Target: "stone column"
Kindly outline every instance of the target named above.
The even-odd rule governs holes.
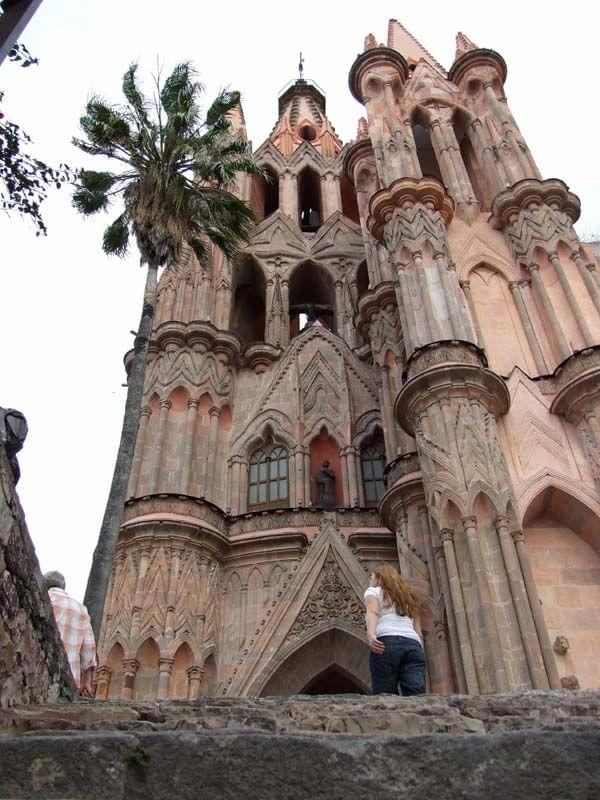
[[[337,335],[344,338],[343,323],[344,312],[343,297],[343,286],[341,281],[337,280],[335,283],[335,319]]]
[[[171,404],[171,400],[163,398],[159,401],[160,408],[157,426],[157,434],[154,454],[153,454],[151,475],[149,483],[149,494],[158,492],[159,488],[161,468],[162,464],[162,454],[166,433],[168,414]]]
[[[595,341],[586,322],[579,305],[575,297],[570,284],[559,257],[556,251],[548,252],[548,257],[554,268],[566,298],[580,330],[585,343],[588,346],[594,345]]]
[[[209,500],[214,502],[214,482],[217,464],[217,446],[219,426],[219,421],[221,410],[219,407],[214,406],[209,409],[210,421],[208,441],[207,462],[207,466],[205,479],[204,496]]]
[[[108,696],[109,687],[112,674],[111,670],[107,665],[96,668],[94,677],[96,688],[94,696],[94,700],[106,700]]]
[[[536,335],[530,317],[523,299],[521,281],[510,281],[509,287],[513,296],[518,313],[531,351],[535,361],[536,367],[541,374],[545,374],[549,371]]]
[[[248,480],[249,464],[248,460],[242,457],[240,461],[240,513],[248,510]],[[288,482],[290,479],[289,474],[288,476]]]
[[[198,699],[200,696],[201,681],[204,670],[199,666],[195,665],[188,668],[186,671],[188,678],[188,699],[191,700]]]
[[[421,296],[426,315],[426,322],[428,329],[428,340],[433,342],[446,338],[442,333],[437,315],[432,302],[426,275],[421,251],[416,251],[412,254],[415,266],[415,272],[420,288]]]
[[[464,668],[461,657],[460,642],[453,604],[448,571],[443,546],[435,546],[434,551],[436,563],[432,565],[432,573],[436,568],[436,564],[439,572],[446,612],[448,629],[451,641],[451,645],[449,648],[456,684],[459,692],[465,694],[468,690],[465,675]]]
[[[531,275],[533,284],[542,303],[546,317],[554,332],[559,348],[561,355],[561,361],[567,358],[571,355],[571,350],[567,342],[561,327],[560,323],[552,305],[551,301],[539,272],[539,266],[535,263],[530,263],[528,269]]]
[[[354,448],[354,457],[355,461],[357,478],[358,500],[359,506],[362,508],[366,506],[366,503],[362,470],[361,452],[358,448]]]
[[[236,515],[240,513],[241,509],[240,494],[240,473],[241,467],[240,460],[240,456],[233,456],[232,460],[231,477],[231,511],[232,515]]]
[[[298,176],[295,174],[291,174],[289,187],[290,195],[290,216],[293,222],[298,225],[300,224],[299,215],[298,183]]]
[[[521,571],[514,544],[509,533],[509,526],[510,520],[504,516],[498,516],[494,522],[503,556],[510,588],[511,595],[517,618],[531,680],[533,687],[537,689],[549,689],[549,682],[541,658],[541,653],[531,614]]]
[[[543,660],[551,689],[561,688],[560,679],[542,610],[541,603],[537,590],[528,556],[525,547],[524,534],[522,530],[511,531],[521,569],[537,635],[540,643]]]
[[[169,685],[170,677],[174,661],[173,659],[165,658],[161,658],[158,663],[159,669],[158,691],[157,696],[158,699],[165,699],[169,697]]]
[[[500,639],[492,605],[487,573],[479,539],[477,521],[476,516],[466,516],[462,521],[477,589],[478,603],[484,628],[480,627],[480,632],[488,642],[489,654],[495,681],[494,690],[502,692],[508,690],[508,684]]]
[[[150,563],[151,547],[144,547],[140,549],[138,572],[134,600],[132,608],[132,615],[129,638],[132,639],[136,638],[139,632],[141,619],[141,611],[143,600],[143,588],[146,575]]]
[[[302,445],[296,445],[292,452],[295,463],[295,475],[296,497],[296,504],[299,506],[305,506],[305,500],[304,469],[304,449]]]
[[[350,446],[346,448],[347,457],[348,477],[350,500],[350,505],[355,508],[358,504],[358,490],[356,466],[355,453],[355,448]]]
[[[404,318],[403,333],[406,351],[408,355],[417,347],[422,343],[419,335],[414,311],[407,282],[407,277],[405,273],[405,265],[398,262],[395,266],[398,282],[397,300],[399,309]]]
[[[463,669],[468,693],[473,694],[479,694],[479,686],[472,647],[459,574],[454,547],[454,531],[446,528],[440,531],[440,538],[442,543],[448,574],[449,584],[457,631]]]
[[[124,670],[123,685],[120,699],[125,700],[133,700],[134,698],[135,677],[140,665],[136,658],[132,659],[124,659],[122,662]]]
[[[349,484],[347,462],[347,448],[341,448],[339,452],[340,456],[341,475],[344,507],[351,507],[351,498]]]
[[[177,587],[181,565],[182,548],[174,547],[171,551],[171,567],[167,597],[167,604],[165,622],[165,637],[168,639],[174,639],[174,620],[175,606],[177,594]]]
[[[305,499],[305,504],[308,506],[312,505],[311,479],[311,475],[310,452],[308,447],[306,447],[304,455],[304,471],[305,493],[304,491]]]
[[[289,344],[290,338],[290,326],[289,303],[289,283],[287,279],[281,279],[281,290],[283,310],[280,334],[280,345],[283,349]]]
[[[265,325],[266,329],[264,335],[265,341],[276,346],[278,339],[278,319],[273,314],[274,278],[270,278],[266,281],[265,304]]]
[[[600,279],[594,264],[590,264],[586,263],[580,251],[576,251],[570,256],[577,266],[591,298],[599,314],[600,314]],[[596,282],[594,282],[594,275],[596,278]]]
[[[476,336],[476,341],[479,347],[484,348],[485,346],[484,339],[471,291],[470,281],[466,280],[467,281],[460,281],[460,285],[463,291],[470,313],[473,326]]]
[[[188,410],[186,422],[186,432],[183,456],[181,466],[181,476],[179,482],[180,489],[184,494],[189,494],[191,486],[191,466],[193,459],[195,435],[195,428],[199,403],[199,398],[190,398],[188,400]]]
[[[139,483],[140,470],[144,452],[148,424],[152,411],[151,407],[146,405],[141,410],[140,422],[138,430],[135,452],[132,467],[129,483],[129,489],[128,493],[130,497],[137,496]]]
[[[482,162],[485,162],[485,174],[492,182],[492,196],[494,196],[505,188],[509,182],[505,171],[502,167],[500,162],[496,159],[487,131],[483,127],[480,118],[475,118],[472,123],[472,128],[482,154]]]
[[[385,364],[380,364],[380,371],[383,400],[382,405],[382,414],[384,425],[384,438],[388,463],[398,455],[398,440],[396,426],[393,411],[393,402],[389,376],[389,367]]]
[[[436,264],[448,312],[450,329],[454,338],[463,339],[469,338],[464,329],[463,321],[457,301],[449,275],[446,255],[440,251],[433,253],[433,258]]]

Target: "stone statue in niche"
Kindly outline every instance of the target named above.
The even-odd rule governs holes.
[[[329,467],[329,461],[324,461],[321,466],[317,471],[316,476],[317,492],[316,505],[325,510],[334,510],[336,506],[335,489],[335,471]]]

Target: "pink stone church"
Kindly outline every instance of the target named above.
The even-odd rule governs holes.
[[[349,92],[365,107],[355,141],[343,144],[327,115],[326,98],[316,83],[300,77],[279,93],[276,126],[255,153],[269,179],[242,177],[237,188],[260,220],[250,243],[233,264],[216,251],[207,270],[188,252],[162,275],[135,458],[100,641],[98,697],[146,699],[368,692],[370,685],[362,599],[372,565],[390,562],[423,594],[422,620],[430,692],[471,694],[600,684],[600,277],[593,253],[576,235],[579,199],[560,178],[542,176],[503,94],[507,68],[502,56],[458,34],[456,59],[448,71],[398,22],[390,20],[386,44],[369,35],[349,74]],[[241,109],[235,126],[246,135]],[[316,477],[328,461],[325,483]]]

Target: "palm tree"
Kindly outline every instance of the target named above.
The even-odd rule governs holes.
[[[134,343],[122,432],[112,482],[84,598],[98,638],[115,547],[120,527],[138,430],[148,350],[156,302],[158,269],[177,260],[183,241],[187,243],[201,262],[207,262],[212,242],[232,260],[242,242],[247,241],[255,220],[250,207],[231,192],[237,173],[264,174],[248,153],[247,142],[233,133],[229,114],[240,102],[239,92],[221,91],[202,119],[197,99],[203,90],[189,62],[177,65],[164,83],[156,76],[154,98],[146,97],[139,86],[135,63],[125,72],[122,88],[127,103],[116,107],[96,96],[91,98],[80,121],[85,138],[72,140],[85,153],[111,159],[116,171],[81,170],[73,197],[74,208],[87,216],[107,209],[116,199],[121,201],[119,214],[103,233],[103,249],[106,254],[123,256],[127,253],[130,236],[135,236],[142,263],[147,269],[141,317]]]

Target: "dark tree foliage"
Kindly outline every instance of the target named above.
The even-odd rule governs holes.
[[[59,189],[62,184],[72,181],[74,177],[66,163],[54,168],[27,153],[27,146],[33,141],[17,124],[7,121],[0,111],[0,208],[6,212],[15,211],[31,218],[36,228],[36,235],[45,235],[47,231],[41,213],[41,205],[46,197],[48,189],[54,186]],[[25,68],[38,63],[38,59],[32,56],[24,45],[16,43],[8,55],[9,60]],[[5,94],[0,91],[0,104]]]

